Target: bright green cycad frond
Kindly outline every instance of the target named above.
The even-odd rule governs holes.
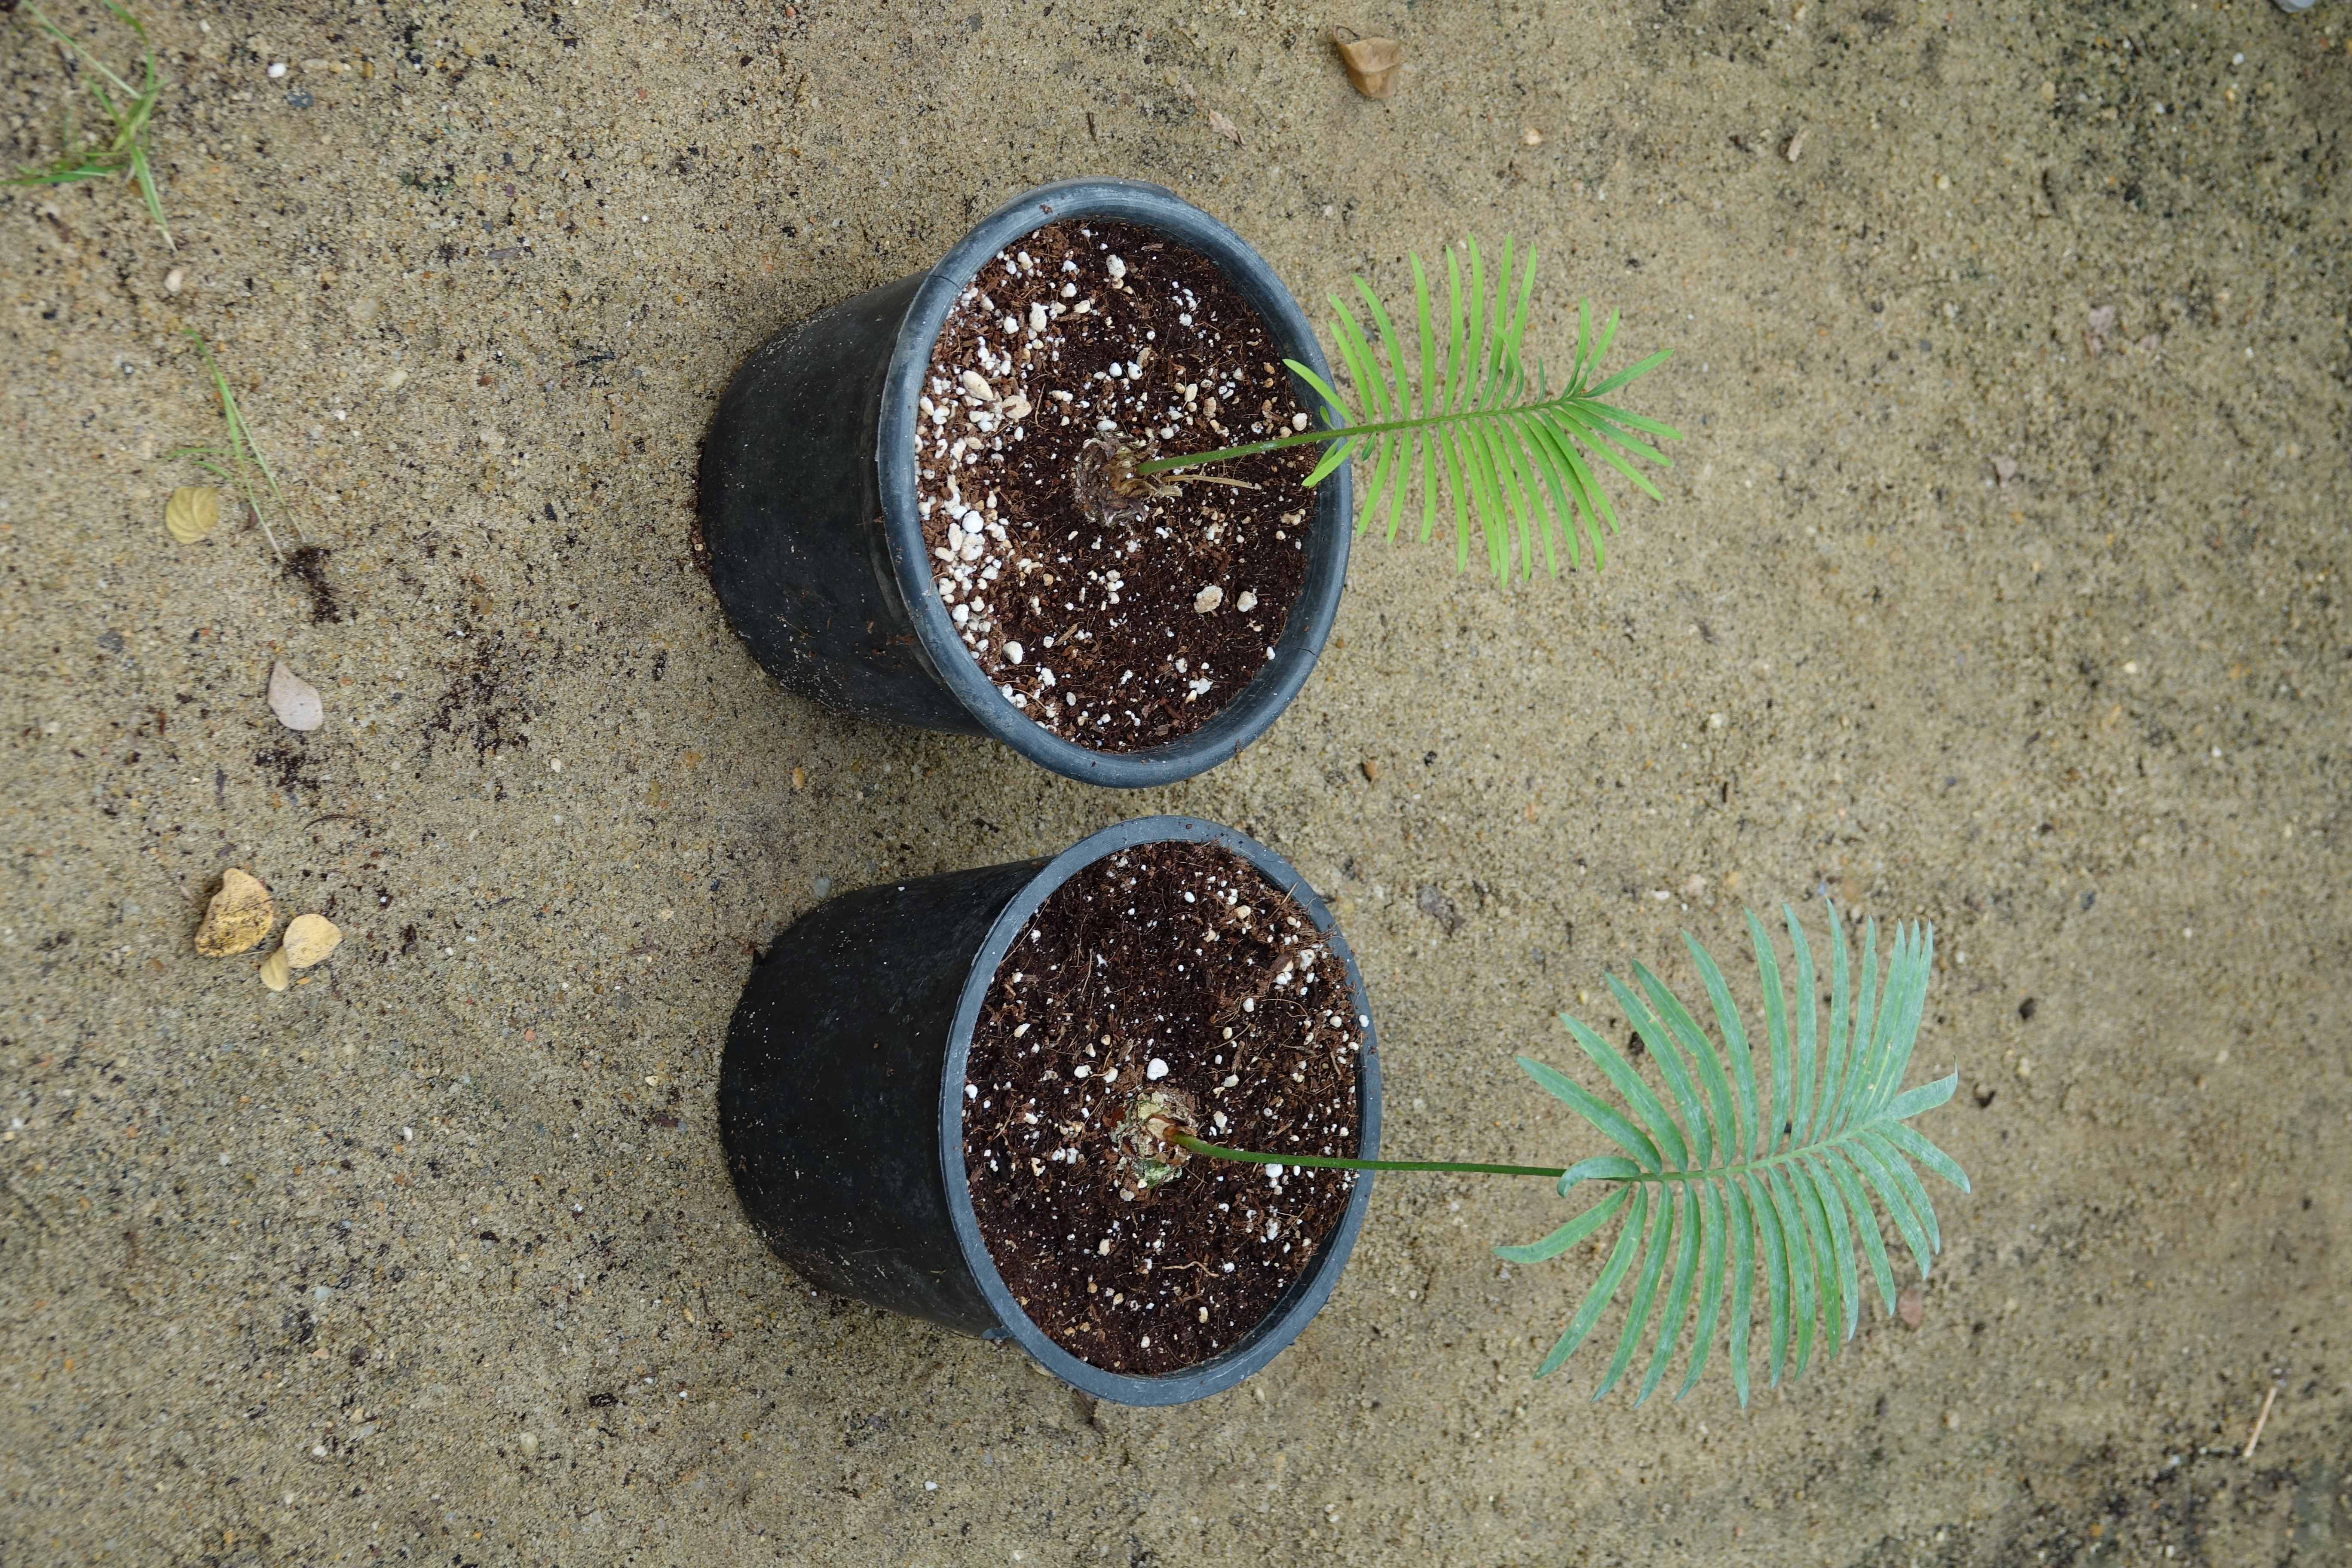
[[[1318,427],[1217,450],[1153,457],[1134,465],[1138,475],[1160,474],[1297,445],[1322,444],[1325,450],[1304,481],[1314,486],[1346,462],[1360,464],[1365,479],[1355,526],[1360,533],[1384,513],[1386,536],[1393,540],[1420,492],[1420,538],[1433,538],[1445,511],[1453,520],[1457,569],[1466,568],[1475,547],[1498,582],[1561,564],[1603,563],[1605,536],[1618,528],[1617,514],[1599,475],[1612,469],[1654,499],[1660,494],[1640,464],[1670,465],[1651,441],[1682,438],[1672,427],[1613,405],[1606,397],[1665,361],[1664,351],[1601,378],[1601,368],[1617,328],[1613,315],[1596,336],[1585,306],[1568,383],[1558,392],[1525,353],[1537,252],[1517,250],[1507,237],[1499,258],[1488,257],[1474,239],[1447,253],[1441,291],[1418,257],[1408,257],[1413,285],[1412,307],[1400,322],[1361,278],[1352,279],[1353,299],[1333,294],[1331,338],[1339,374],[1328,382],[1299,361],[1286,362],[1314,395]]]
[[[1419,257],[1410,258],[1414,303],[1402,335],[1363,279],[1352,279],[1357,303],[1333,295],[1333,342],[1355,402],[1294,361],[1290,367],[1309,383],[1322,405],[1318,438],[1331,441],[1309,484],[1351,458],[1366,465],[1366,485],[1356,524],[1361,532],[1385,510],[1385,533],[1393,540],[1406,513],[1406,493],[1420,489],[1423,539],[1436,530],[1442,488],[1454,523],[1457,567],[1467,566],[1475,544],[1498,581],[1561,563],[1601,565],[1618,517],[1596,470],[1611,468],[1654,499],[1659,492],[1636,463],[1670,463],[1645,437],[1678,439],[1678,431],[1603,402],[1604,396],[1664,362],[1663,352],[1601,380],[1594,380],[1617,323],[1613,316],[1597,341],[1591,332],[1589,307],[1568,385],[1555,394],[1538,366],[1532,373],[1523,351],[1535,272],[1535,251],[1516,252],[1507,238],[1496,266],[1473,240],[1447,254],[1442,316]]]
[[[1617,1342],[1593,1397],[1602,1396],[1624,1378],[1648,1339],[1635,1403],[1651,1395],[1685,1343],[1689,1361],[1676,1397],[1695,1384],[1724,1328],[1730,1373],[1742,1405],[1748,1399],[1751,1333],[1763,1329],[1763,1373],[1771,1383],[1801,1373],[1814,1355],[1835,1356],[1858,1326],[1865,1266],[1888,1312],[1896,1294],[1879,1210],[1927,1276],[1941,1233],[1916,1164],[1967,1191],[1961,1168],[1907,1123],[1951,1097],[1958,1074],[1904,1091],[1932,966],[1932,930],[1898,926],[1882,974],[1874,921],[1865,927],[1860,973],[1849,974],[1848,943],[1834,905],[1828,910],[1832,981],[1826,1035],[1820,1033],[1813,956],[1793,910],[1783,905],[1796,984],[1785,991],[1780,961],[1763,922],[1747,916],[1763,994],[1761,1040],[1743,1024],[1720,970],[1702,947],[1686,937],[1703,984],[1714,1033],[1654,974],[1636,964],[1634,984],[1607,981],[1666,1090],[1654,1092],[1626,1057],[1584,1024],[1562,1016],[1563,1025],[1613,1091],[1613,1102],[1540,1062],[1520,1059],[1528,1075],[1622,1152],[1571,1165],[1558,1180],[1560,1194],[1591,1181],[1614,1189],[1540,1242],[1496,1250],[1511,1263],[1539,1263],[1596,1237],[1607,1259],[1538,1375],[1555,1371],[1591,1335],[1612,1301],[1624,1300]]]

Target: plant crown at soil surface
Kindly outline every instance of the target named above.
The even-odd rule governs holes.
[[[1174,440],[1228,441],[1308,425],[1293,377],[1280,367],[1269,330],[1210,262],[1156,232],[1129,225],[1066,220],[1038,228],[990,258],[942,321],[918,406],[917,499],[936,591],[967,650],[1005,699],[1051,732],[1103,752],[1160,746],[1198,729],[1235,696],[1269,660],[1305,580],[1314,497],[1303,485],[1308,454],[1276,450],[1236,461],[1219,476],[1234,481],[1137,498],[1081,498],[1080,475],[1105,452]]]
[[[1561,1167],[1345,1159],[1263,1152],[1210,1142],[1163,1108],[1154,1127],[1162,1163],[1184,1172],[1192,1154],[1220,1162],[1311,1163],[1338,1169],[1503,1173],[1553,1178],[1562,1197],[1588,1181],[1609,1184],[1609,1194],[1537,1243],[1496,1249],[1510,1264],[1549,1261],[1616,1229],[1598,1275],[1536,1375],[1551,1374],[1585,1342],[1608,1305],[1626,1295],[1617,1347],[1592,1396],[1597,1400],[1619,1384],[1654,1323],[1654,1341],[1634,1403],[1647,1400],[1686,1338],[1691,1351],[1677,1398],[1696,1384],[1722,1327],[1732,1380],[1743,1406],[1750,1394],[1751,1308],[1761,1287],[1770,1382],[1805,1371],[1818,1330],[1827,1356],[1855,1333],[1864,1290],[1855,1259],[1857,1242],[1889,1314],[1896,1308],[1895,1278],[1872,1194],[1926,1279],[1942,1241],[1937,1218],[1914,1162],[1967,1192],[1961,1167],[1906,1123],[1950,1099],[1958,1075],[1900,1091],[1920,1026],[1932,962],[1932,930],[1898,926],[1881,984],[1874,920],[1865,927],[1859,973],[1850,973],[1847,939],[1832,902],[1828,1028],[1821,1031],[1814,961],[1793,909],[1782,910],[1793,949],[1793,1007],[1769,934],[1751,911],[1747,918],[1762,993],[1768,1078],[1759,1082],[1754,1049],[1716,962],[1686,934],[1722,1042],[1709,1038],[1691,1011],[1643,964],[1633,966],[1639,991],[1610,974],[1606,982],[1656,1068],[1672,1108],[1604,1037],[1565,1014],[1560,1021],[1620,1097],[1612,1105],[1547,1065],[1520,1057],[1522,1069],[1622,1151]]]
[[[1172,1116],[1265,1148],[1337,1156],[1360,1148],[1359,1061],[1365,1031],[1344,966],[1298,904],[1240,856],[1220,847],[1169,841],[1121,852],[1082,869],[1048,897],[1013,943],[990,986],[968,1053],[963,1148],[968,1191],[991,1257],[1022,1310],[1056,1343],[1097,1367],[1153,1376],[1202,1363],[1243,1341],[1311,1264],[1344,1211],[1354,1178],[1349,1173],[1197,1161],[1175,1181],[1150,1121]]]
[[[1312,487],[1347,460],[1367,464],[1370,472],[1356,526],[1360,534],[1385,500],[1388,539],[1396,538],[1409,489],[1422,498],[1420,538],[1427,542],[1438,528],[1441,484],[1450,500],[1458,570],[1466,568],[1476,532],[1496,581],[1534,574],[1538,558],[1556,575],[1561,543],[1572,567],[1588,552],[1597,571],[1618,518],[1594,466],[1604,463],[1655,500],[1658,489],[1631,459],[1672,466],[1643,437],[1679,440],[1679,431],[1603,401],[1604,396],[1665,362],[1665,351],[1596,381],[1619,324],[1614,313],[1595,335],[1589,304],[1580,309],[1576,352],[1562,390],[1555,394],[1539,362],[1531,373],[1523,349],[1536,258],[1532,247],[1516,258],[1508,237],[1492,279],[1475,239],[1448,253],[1442,319],[1419,257],[1409,258],[1414,284],[1412,344],[1402,342],[1385,306],[1360,276],[1351,280],[1375,331],[1368,332],[1341,296],[1332,295],[1332,339],[1361,409],[1302,363],[1285,361],[1320,396],[1323,422],[1312,430],[1191,453],[1139,457],[1133,466],[1141,481],[1306,444],[1328,444],[1306,482]]]

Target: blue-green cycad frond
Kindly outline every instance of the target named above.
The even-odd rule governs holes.
[[[1559,1178],[1561,1195],[1588,1181],[1608,1184],[1608,1194],[1538,1243],[1496,1249],[1509,1262],[1540,1262],[1616,1226],[1603,1266],[1537,1375],[1553,1373],[1585,1342],[1612,1301],[1625,1297],[1624,1326],[1594,1399],[1622,1381],[1645,1338],[1653,1341],[1635,1403],[1657,1388],[1680,1344],[1691,1346],[1679,1396],[1696,1384],[1724,1326],[1731,1376],[1743,1406],[1748,1398],[1751,1304],[1761,1288],[1769,1381],[1803,1372],[1819,1337],[1830,1356],[1855,1331],[1863,1295],[1857,1246],[1890,1313],[1896,1290],[1873,1196],[1926,1276],[1941,1244],[1937,1219],[1914,1163],[1967,1191],[1961,1168],[1906,1122],[1952,1096],[1958,1074],[1898,1093],[1920,1026],[1932,961],[1932,928],[1897,926],[1881,983],[1875,921],[1865,925],[1859,973],[1850,972],[1847,936],[1830,905],[1830,998],[1825,1034],[1817,1012],[1815,962],[1793,910],[1782,908],[1793,951],[1793,1008],[1770,936],[1751,911],[1746,917],[1760,975],[1764,1043],[1761,1081],[1756,1052],[1715,961],[1687,934],[1720,1043],[1657,977],[1637,963],[1631,986],[1610,975],[1611,991],[1657,1068],[1663,1097],[1598,1033],[1563,1014],[1562,1022],[1614,1092],[1613,1100],[1591,1093],[1552,1068],[1519,1058],[1527,1073],[1623,1152],[1583,1161]]]
[[[1660,492],[1633,460],[1671,465],[1643,437],[1679,440],[1679,431],[1603,401],[1605,396],[1667,360],[1663,351],[1604,378],[1597,378],[1619,324],[1613,312],[1596,334],[1589,304],[1581,308],[1576,353],[1563,389],[1555,394],[1539,366],[1531,374],[1522,350],[1537,258],[1532,247],[1517,256],[1507,237],[1498,273],[1490,278],[1476,241],[1466,241],[1467,274],[1460,252],[1447,250],[1442,320],[1421,259],[1410,258],[1414,285],[1413,342],[1402,342],[1384,306],[1360,277],[1352,280],[1370,331],[1342,296],[1333,295],[1333,340],[1360,408],[1299,362],[1287,362],[1324,402],[1323,428],[1336,437],[1307,479],[1311,485],[1350,458],[1366,462],[1370,471],[1357,527],[1363,531],[1385,501],[1389,539],[1396,536],[1409,488],[1421,493],[1421,539],[1430,540],[1438,527],[1440,486],[1450,500],[1458,568],[1467,567],[1474,533],[1482,535],[1489,568],[1499,581],[1511,576],[1513,555],[1529,576],[1538,558],[1556,574],[1562,542],[1572,566],[1587,553],[1597,569],[1618,518],[1595,468],[1606,464],[1655,500]]]

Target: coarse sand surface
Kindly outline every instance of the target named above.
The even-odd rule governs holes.
[[[2352,938],[2347,567],[2352,5],[2282,16],[2267,0],[1922,5],[1912,0],[1506,0],[1331,12],[1258,4],[196,4],[146,8],[166,74],[152,136],[176,251],[120,180],[0,192],[0,624],[5,626],[0,1046],[0,1557],[12,1564],[1810,1564],[2318,1563],[2352,1551]],[[1871,1304],[1844,1355],[1739,1406],[1718,1371],[1684,1400],[1587,1402],[1605,1354],[1530,1379],[1600,1261],[1505,1268],[1492,1253],[1565,1217],[1546,1183],[1389,1176],[1328,1310],[1257,1378],[1194,1407],[1090,1406],[1008,1351],[810,1292],[741,1222],[714,1136],[715,1053],[753,953],[831,889],[1050,852],[1119,817],[1162,809],[1234,822],[1282,850],[1332,898],[1379,1008],[1391,1153],[1564,1163],[1598,1141],[1521,1079],[1514,1052],[1576,1068],[1559,1009],[1622,1039],[1602,976],[1641,960],[1696,998],[1687,930],[1752,999],[1740,907],[1932,920],[1940,959],[1914,1077],[1958,1070],[1961,1092],[1923,1123],[1976,1183],[1938,1195],[1946,1249],[1909,1324]],[[1322,316],[1350,272],[1409,297],[1405,254],[1509,233],[1543,249],[1529,347],[1564,364],[1579,299],[1625,313],[1616,360],[1671,348],[1633,405],[1687,432],[1654,503],[1623,485],[1607,567],[1498,588],[1433,545],[1366,540],[1321,668],[1260,744],[1187,785],[1122,796],[1055,779],[991,743],[845,720],[782,695],[727,629],[695,558],[697,443],[738,360],[809,311],[929,264],[979,216],[1034,183],[1087,173],[1160,181],[1234,226]],[[184,328],[212,342],[314,554],[289,575],[238,504],[204,541],[175,544],[163,509],[220,420]],[[204,900],[233,866],[345,936],[281,994],[191,944]],[[0,17],[0,141],[12,165],[53,156],[73,89],[26,5]],[[1409,63],[1386,102],[1350,90],[1328,42],[1332,24],[1398,38]],[[285,730],[264,696],[280,659],[322,694],[323,727]],[[115,62],[128,47],[94,5],[44,0]]]

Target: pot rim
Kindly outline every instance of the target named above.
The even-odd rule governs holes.
[[[1316,486],[1307,576],[1271,658],[1208,722],[1188,734],[1155,747],[1123,752],[1096,751],[1053,733],[1010,702],[974,661],[939,597],[918,510],[913,445],[923,384],[938,332],[957,299],[995,254],[1050,221],[1093,218],[1128,222],[1157,230],[1213,263],[1264,321],[1285,355],[1308,365],[1328,384],[1332,374],[1311,325],[1276,271],[1232,229],[1161,186],[1133,180],[1087,177],[1037,186],[999,209],[969,232],[925,275],[900,323],[880,396],[875,453],[884,538],[898,589],[933,673],[987,733],[1036,763],[1063,775],[1109,787],[1148,787],[1188,778],[1238,752],[1266,731],[1302,689],[1335,622],[1344,585],[1353,528],[1349,468],[1345,463]]]
[[[1359,1057],[1360,1158],[1378,1157],[1381,1082],[1370,1003],[1357,963],[1333,917],[1301,874],[1278,854],[1236,829],[1185,816],[1158,816],[1128,820],[1090,835],[1045,864],[1003,908],[972,962],[950,1031],[940,1088],[939,1152],[952,1226],[965,1260],[1004,1333],[1046,1370],[1087,1394],[1129,1405],[1166,1405],[1193,1401],[1228,1389],[1258,1370],[1298,1336],[1328,1300],[1346,1266],[1369,1206],[1373,1173],[1359,1173],[1348,1204],[1311,1267],[1240,1340],[1208,1361],[1160,1375],[1120,1374],[1087,1363],[1052,1341],[1016,1303],[990,1255],[970,1198],[963,1152],[964,1084],[971,1040],[985,995],[1010,948],[1045,899],[1081,869],[1121,850],[1172,840],[1219,845],[1244,857],[1299,903],[1343,965],[1364,1036]]]

